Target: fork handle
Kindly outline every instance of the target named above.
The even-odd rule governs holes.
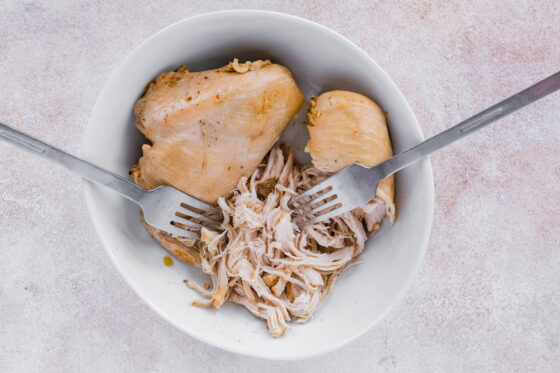
[[[460,139],[535,101],[559,89],[560,89],[560,71],[516,94],[456,125],[440,133],[405,151],[398,154],[375,167],[376,169],[380,170],[384,178],[394,173],[425,156],[450,144],[455,141]]]
[[[84,160],[74,156],[44,142],[28,135],[0,122],[0,139],[3,139],[31,153],[41,156],[74,172],[91,181],[99,183],[119,193],[125,197],[137,203],[145,191],[137,185],[118,175]]]

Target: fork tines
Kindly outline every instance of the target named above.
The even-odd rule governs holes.
[[[168,200],[168,215],[163,229],[174,236],[195,239],[200,239],[200,232],[202,228],[213,230],[219,230],[221,226],[221,210],[213,206],[170,187],[160,187],[153,192],[163,194],[163,198]],[[160,225],[165,223],[160,220]],[[156,202],[161,200],[157,198]]]
[[[212,230],[217,230],[221,227],[221,222],[212,219],[220,219],[220,211],[212,206],[208,206],[206,211],[186,203],[181,203],[179,208],[174,217],[172,217],[171,225],[186,230],[182,233],[191,232],[199,235],[201,229],[204,228]]]
[[[301,227],[320,221],[330,218],[332,212],[338,209],[342,206],[337,194],[332,185],[322,186],[323,183],[320,183],[305,192],[292,198],[291,202],[294,207],[292,221],[296,224]],[[329,217],[325,217],[327,213]]]

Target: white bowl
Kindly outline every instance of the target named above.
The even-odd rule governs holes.
[[[424,160],[400,172],[396,178],[396,200],[398,219],[393,228],[385,223],[378,235],[367,241],[367,248],[360,258],[363,263],[348,270],[337,283],[331,296],[306,324],[294,324],[279,340],[270,336],[263,321],[256,318],[240,306],[228,304],[217,310],[191,306],[191,302],[200,297],[183,283],[184,279],[204,282],[205,278],[197,269],[176,259],[173,267],[165,267],[161,260],[168,253],[150,237],[138,220],[138,207],[114,193],[87,181],[84,186],[85,196],[94,226],[116,267],[128,283],[145,302],[169,322],[193,337],[212,345],[241,354],[270,359],[299,359],[326,353],[356,338],[377,323],[404,296],[420,266],[427,246],[434,208],[433,180],[429,160]],[[140,146],[145,140],[133,125],[132,109],[147,83],[162,72],[176,69],[180,64],[186,64],[193,71],[223,66],[235,56],[243,60],[266,58],[289,67],[307,97],[332,89],[345,89],[362,93],[374,99],[387,112],[394,151],[401,151],[421,141],[423,137],[414,115],[406,100],[388,76],[369,56],[348,40],[327,28],[303,19],[283,14],[259,11],[228,11],[201,15],[177,23],[155,34],[135,50],[120,66],[107,84],[96,104],[83,143],[83,157],[124,176],[140,156]],[[299,161],[308,161],[307,155],[301,151],[308,135],[302,123],[295,123],[283,136],[284,140],[295,146]],[[296,122],[301,122],[305,116],[303,110]]]

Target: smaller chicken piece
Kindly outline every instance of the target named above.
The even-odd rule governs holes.
[[[312,99],[310,110],[308,114],[310,140],[306,147],[306,151],[310,153],[315,167],[324,172],[334,173],[352,164],[361,164],[367,167],[372,167],[392,157],[393,153],[384,111],[374,101],[363,95],[347,91],[337,90],[324,93],[317,97]],[[394,177],[390,176],[379,183],[375,198],[366,205],[360,208],[370,234],[376,232],[380,227],[380,223],[386,216],[393,224],[396,218],[394,199]]]

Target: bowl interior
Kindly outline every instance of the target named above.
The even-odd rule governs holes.
[[[338,282],[331,296],[305,325],[296,324],[280,339],[271,338],[263,323],[240,306],[226,304],[219,310],[192,307],[191,302],[199,296],[184,285],[183,280],[207,281],[198,269],[175,260],[175,266],[165,268],[161,259],[168,253],[150,237],[139,221],[137,207],[123,198],[94,184],[85,182],[85,193],[92,220],[110,256],[126,281],[151,307],[173,324],[193,336],[218,347],[244,354],[273,359],[291,359],[307,357],[326,352],[355,338],[377,322],[404,295],[419,267],[427,245],[433,212],[433,183],[430,164],[426,159],[402,171],[396,177],[397,223],[392,227],[384,224],[381,231],[367,242],[367,248],[360,258],[363,263],[348,270]],[[295,17],[274,13],[255,11],[234,11],[208,14],[185,20],[169,27],[153,36],[133,52],[116,71],[97,101],[83,144],[83,157],[119,174],[126,175],[141,154],[140,147],[145,141],[142,134],[133,125],[132,106],[142,94],[145,84],[162,72],[172,70],[185,63],[191,71],[214,68],[227,64],[234,56],[242,60],[267,59],[288,66],[307,98],[330,89],[345,89],[362,93],[374,99],[388,114],[389,127],[395,152],[403,150],[422,140],[422,135],[414,116],[405,99],[385,73],[361,50],[338,34],[316,24]],[[309,156],[302,151],[308,137],[304,124],[306,106],[283,134],[281,140],[294,146],[297,161],[309,163]]]

